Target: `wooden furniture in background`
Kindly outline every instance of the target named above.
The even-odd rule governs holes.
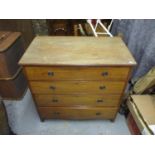
[[[23,55],[24,51],[21,35],[21,33],[17,32],[0,31],[0,67],[0,78],[11,78],[17,71],[20,67],[18,64],[18,62],[21,56]]]
[[[48,27],[49,35],[56,36],[69,36],[73,35],[72,30],[71,20],[63,19],[55,19],[57,20],[48,19],[47,22]]]
[[[117,37],[112,38],[104,37],[97,38],[93,37],[36,37],[22,58],[19,63],[24,67],[24,71],[26,76],[41,119],[107,119],[114,120],[120,105],[122,96],[126,87],[132,68],[136,63],[134,59],[121,39]]]
[[[8,121],[6,110],[3,102],[1,98],[1,95],[0,98],[0,135],[7,135],[11,134],[11,131],[9,126]]]
[[[80,23],[82,27],[83,25],[83,29],[85,29],[84,24],[85,22],[86,24],[86,20],[82,19],[52,19],[54,20],[50,19],[45,20],[47,21],[48,31],[49,31],[49,35],[54,36],[77,36],[81,35],[79,31],[79,25]]]
[[[23,36],[24,48],[26,49],[29,45],[33,39],[35,35],[34,34],[34,33],[31,20],[29,19],[0,19],[0,31],[10,31],[21,32],[22,36]]]
[[[22,33],[16,32],[0,31],[0,96],[6,99],[18,99],[22,97],[27,87],[27,82],[25,78],[23,73],[21,71],[21,66],[18,65],[18,62],[24,52],[24,49],[21,34]]]

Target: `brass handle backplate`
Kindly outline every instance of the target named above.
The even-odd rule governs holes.
[[[104,101],[102,99],[98,99],[97,102],[100,103]]]
[[[50,85],[49,89],[55,90],[56,88],[57,87],[51,86]]]
[[[96,115],[101,115],[101,113],[99,112],[97,112]]]
[[[54,76],[54,72],[48,71],[48,76]]]
[[[102,72],[102,74],[100,75],[104,76],[108,76],[108,72]]]
[[[52,102],[58,102],[58,100],[57,99],[53,99]]]
[[[106,89],[106,88],[107,87],[103,86],[98,87],[103,90]]]
[[[53,114],[58,115],[61,113],[59,112],[53,112]]]

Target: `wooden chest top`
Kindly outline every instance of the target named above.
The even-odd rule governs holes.
[[[116,66],[116,65],[120,66],[124,65],[129,66],[135,65],[136,63],[133,57],[124,43],[119,37],[109,38],[111,37],[101,37],[97,38],[93,37],[59,37],[41,36],[37,36],[32,42],[31,44],[23,56],[19,63],[22,65],[42,65],[63,66],[102,66],[107,65]]]
[[[11,46],[12,46],[15,41],[21,36],[21,33],[19,32],[14,32],[4,31],[0,31],[0,53],[3,52],[4,52]]]

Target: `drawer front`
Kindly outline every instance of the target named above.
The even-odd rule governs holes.
[[[105,79],[112,80],[124,80],[127,78],[130,68],[128,67],[25,67],[25,71],[27,75],[28,80],[107,80]]]
[[[120,98],[120,95],[110,95],[106,96],[100,95],[35,95],[35,99],[38,106],[44,106],[42,107],[49,106],[82,106],[95,106],[97,107],[118,106]]]
[[[43,82],[37,81],[39,82],[33,81],[31,81],[30,84],[32,93],[37,94],[81,94],[79,93],[84,94],[90,93],[95,94],[110,94],[108,93],[115,94],[121,94],[123,90],[125,83],[126,82],[122,82],[118,81],[119,82],[110,81],[112,82],[108,81],[57,81],[47,82]]]
[[[114,119],[115,117],[117,112],[117,108],[96,108],[98,107],[92,108],[84,108],[78,107],[80,108],[72,107],[39,107],[39,111],[42,118],[45,119]]]

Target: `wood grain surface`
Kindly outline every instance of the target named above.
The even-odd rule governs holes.
[[[98,38],[92,37],[51,37],[43,36],[45,37],[38,36],[34,40],[23,56],[19,63],[24,67],[24,71],[27,77],[32,94],[41,120],[48,119],[107,119],[114,120],[118,111],[125,88],[132,68],[136,63],[128,49],[120,38],[116,37],[112,38],[108,37],[102,37]]]
[[[51,65],[55,66],[57,65],[62,66],[67,65],[71,66],[80,65],[84,66],[84,65],[88,66],[109,65],[127,65],[132,66],[136,64],[136,63],[133,57],[124,43],[119,37],[109,38],[111,37],[101,37],[97,38],[93,37],[59,37],[41,36],[37,36],[33,41],[20,61],[20,64],[25,65]]]
[[[90,108],[84,107],[52,107],[39,107],[40,114],[43,119],[114,119],[115,116],[117,111],[117,108],[106,108],[88,107]]]
[[[21,35],[21,33],[19,32],[12,32],[0,31],[0,52],[5,52],[11,45],[12,47],[12,45]]]
[[[118,106],[120,97],[122,96],[118,95],[94,95],[90,94],[92,95],[87,94],[89,95],[34,95],[36,102],[37,100],[37,105],[41,107],[42,106],[50,106],[48,107],[55,106],[84,106],[82,105],[88,106],[105,107],[111,107]]]
[[[25,67],[25,71],[29,80],[123,80],[123,81],[125,80],[127,76],[129,71],[130,71],[130,67]]]
[[[38,82],[31,81],[30,84],[32,89],[32,93],[37,94],[81,94],[88,94],[86,93],[95,94],[121,94],[123,90],[125,83],[126,82],[119,81],[115,82],[115,81],[78,81],[58,81],[46,82],[48,81],[42,82],[38,81]]]

